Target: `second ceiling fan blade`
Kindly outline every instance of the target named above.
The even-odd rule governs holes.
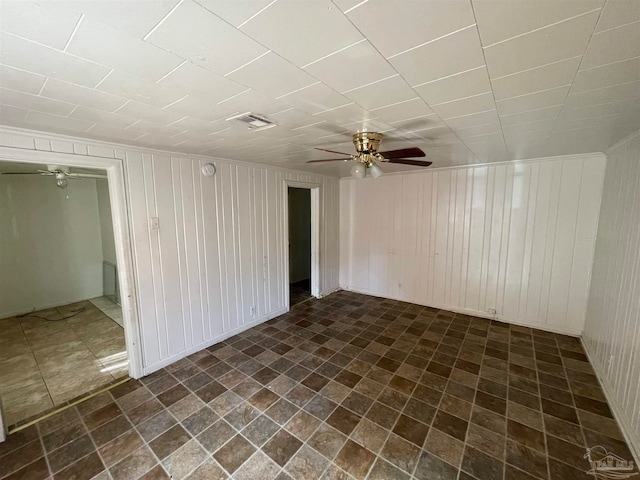
[[[35,172],[0,172],[0,175],[40,175],[39,173]]]
[[[388,163],[402,164],[418,166],[422,166],[426,167],[430,166],[433,163],[429,161],[415,160],[400,158],[396,159],[394,159],[388,160]]]
[[[352,159],[350,158],[338,158],[336,159],[329,159],[313,160],[305,162],[307,163],[319,163],[324,162],[343,161],[348,161]]]
[[[392,159],[412,157],[424,157],[425,153],[419,148],[414,147],[412,148],[400,149],[383,152],[379,152],[384,158],[388,159]]]
[[[316,147],[314,148],[317,150],[318,150],[326,152],[338,154],[348,156],[352,155],[351,154],[327,149]]]

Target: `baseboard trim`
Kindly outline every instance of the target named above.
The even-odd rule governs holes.
[[[533,328],[549,332],[576,337],[580,337],[583,332],[580,330],[569,329],[542,324],[525,322],[499,315],[492,315],[481,311],[449,305],[433,303],[428,304],[414,299],[399,298],[376,292],[348,287],[343,287],[342,290],[363,294],[421,305],[427,307],[440,309],[501,322],[529,328]]]
[[[191,347],[172,356],[164,359],[154,364],[143,367],[143,376],[148,375],[175,362],[192,354],[216,344],[255,326],[270,320],[287,312],[289,310],[285,307],[274,312],[228,331],[212,339]]]
[[[627,426],[631,423],[615,400],[615,397],[604,380],[606,376],[602,370],[600,364],[594,361],[594,354],[593,356],[582,338],[580,340],[589,362],[593,368],[599,383],[603,391],[608,404],[628,446],[634,459],[636,465],[640,465],[640,438],[635,438],[634,433],[627,430]]]
[[[29,308],[31,309],[24,309],[8,312],[0,313],[0,319],[10,318],[12,317],[34,313],[38,311],[47,309],[60,307],[75,303],[84,301],[88,301],[91,299],[104,296],[101,292],[93,296],[89,297],[84,296],[82,297],[54,303],[42,305],[36,305]]]

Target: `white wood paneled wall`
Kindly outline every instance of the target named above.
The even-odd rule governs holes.
[[[585,330],[583,336],[585,348],[607,395],[610,405],[636,454],[636,459],[640,459],[640,131],[607,153],[608,158],[602,198],[602,202]]]
[[[320,293],[325,294],[338,288],[339,235],[339,179],[331,177],[205,157],[183,157],[165,152],[152,151],[10,129],[0,129],[0,146],[122,159],[124,165],[129,221],[131,232],[144,372],[149,373],[233,334],[285,312],[288,304],[286,293],[287,236],[285,219],[286,209],[286,181],[320,184]],[[213,162],[218,170],[214,177],[203,177],[200,172],[201,164]],[[150,217],[158,217],[160,227],[157,231],[150,228]]]
[[[563,333],[579,335],[583,330],[605,161],[603,154],[596,154],[531,161],[397,174],[357,181],[346,179],[341,180],[341,287],[348,289],[511,322]]]

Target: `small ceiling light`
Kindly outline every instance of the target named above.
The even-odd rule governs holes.
[[[366,167],[363,163],[357,162],[351,169],[351,175],[356,178],[361,179],[365,177],[366,173]]]
[[[66,189],[68,185],[68,181],[64,173],[56,173],[56,185],[61,189]]]
[[[372,178],[378,178],[383,172],[376,164],[372,164],[369,168],[369,172]]]

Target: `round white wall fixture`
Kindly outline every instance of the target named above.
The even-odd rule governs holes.
[[[212,176],[216,173],[216,169],[215,165],[211,163],[206,163],[208,164],[203,165],[201,169],[201,171],[204,176]]]

